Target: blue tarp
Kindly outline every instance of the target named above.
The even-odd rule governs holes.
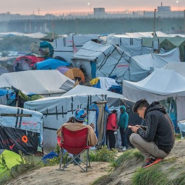
[[[42,70],[57,69],[57,68],[62,66],[66,67],[70,66],[70,63],[68,63],[64,61],[59,60],[51,58],[46,60],[45,60],[41,62],[36,63],[36,69],[38,70]]]

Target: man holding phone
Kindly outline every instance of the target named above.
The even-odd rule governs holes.
[[[173,125],[168,115],[167,114],[165,109],[161,106],[159,102],[153,102],[150,106],[149,103],[144,99],[142,99],[135,103],[134,107],[133,108],[133,112],[137,113],[141,118],[145,120],[146,126],[138,126],[140,125],[133,126],[129,126],[133,133],[130,137],[130,141],[132,145],[136,147],[145,157],[145,162],[143,166],[144,167],[149,167],[159,162],[163,159],[169,154],[173,147],[175,139]]]

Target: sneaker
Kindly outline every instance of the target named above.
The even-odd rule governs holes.
[[[147,159],[146,162],[143,166],[143,168],[145,168],[153,166],[153,165],[157,164],[163,160],[159,158],[149,158],[151,159]]]
[[[123,147],[122,151],[126,151],[128,149],[125,147]]]

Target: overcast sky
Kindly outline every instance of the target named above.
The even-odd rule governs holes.
[[[88,10],[92,9],[94,7],[104,7],[110,10],[111,9],[127,10],[132,9],[142,9],[146,8],[149,9],[153,9],[158,6],[161,2],[161,0],[0,0],[0,12],[7,12],[9,11],[15,13],[27,13],[38,12],[38,9],[41,9],[41,12],[49,13],[53,12],[66,11],[71,11]],[[175,8],[179,7],[180,8],[185,7],[185,0],[163,0],[164,4],[173,6]],[[88,1],[90,4],[89,8],[88,6]],[[177,2],[179,2],[178,6],[177,7]]]

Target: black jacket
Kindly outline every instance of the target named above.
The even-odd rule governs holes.
[[[174,134],[174,130],[173,125],[170,119],[165,110],[160,104],[159,102],[153,102],[147,109],[145,113],[146,130],[141,129],[143,128],[138,129],[137,133],[144,139],[149,142],[154,142],[158,147],[160,149],[166,152],[167,153],[169,153],[173,147],[175,139]]]

